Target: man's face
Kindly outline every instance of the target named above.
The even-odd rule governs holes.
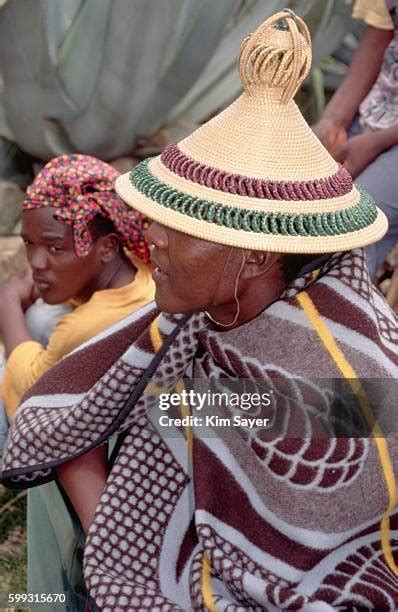
[[[153,278],[156,284],[156,291],[155,300],[160,310],[172,313],[182,313],[208,310],[211,306],[224,304],[233,299],[233,288],[235,283],[236,273],[232,271],[231,247],[220,245],[187,235],[154,222],[146,232],[146,239],[152,247],[151,258],[155,267]]]
[[[22,217],[22,227],[21,234],[26,247],[27,257],[32,269],[34,282],[42,299],[49,304],[58,304],[74,298],[84,301],[90,298],[93,292],[97,290],[97,285],[102,266],[98,251],[95,242],[86,258],[78,258],[74,249],[72,226],[66,224],[55,219],[56,210],[53,206],[23,211]]]

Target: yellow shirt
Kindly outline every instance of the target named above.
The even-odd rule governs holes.
[[[387,7],[385,0],[356,0],[354,5],[352,14],[354,18],[365,21],[364,22],[368,25],[381,29],[392,30],[394,29],[394,25]]]
[[[143,306],[153,299],[155,290],[150,269],[137,258],[131,258],[137,270],[134,280],[129,284],[120,288],[103,290],[95,292],[90,299],[59,319],[50,337],[47,349],[35,341],[26,341],[17,346],[11,353],[7,361],[0,390],[9,418],[13,416],[25,392],[49,369],[69,353],[83,343],[129,314]]]

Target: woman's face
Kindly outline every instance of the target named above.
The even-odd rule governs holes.
[[[184,313],[208,310],[213,306],[234,303],[233,295],[236,276],[236,249],[195,238],[153,222],[146,232],[146,238],[151,249],[151,258],[155,268],[153,276],[156,286],[156,302],[160,310],[171,313]]]
[[[74,298],[86,301],[98,288],[98,282],[103,266],[95,243],[86,257],[78,258],[74,249],[74,245],[72,227],[55,219],[53,214],[57,211],[53,206],[23,211],[22,217],[22,227],[21,234],[26,247],[27,257],[31,267],[35,284],[42,299],[49,304],[58,304]]]

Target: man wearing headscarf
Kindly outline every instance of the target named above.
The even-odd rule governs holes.
[[[66,355],[97,334],[153,299],[154,288],[149,265],[149,251],[143,236],[144,220],[142,215],[126,206],[114,191],[114,182],[120,173],[106,163],[85,155],[74,154],[61,156],[52,160],[43,168],[27,191],[22,214],[22,234],[31,271],[23,278],[12,277],[0,286],[0,328],[7,358],[0,391],[10,421],[22,397],[39,378]],[[30,493],[28,497],[28,572],[29,588],[37,593],[77,585],[82,571],[75,555],[79,544],[79,532],[61,497],[56,485],[51,483]],[[47,346],[34,339],[26,322],[25,311],[38,296],[47,304],[73,303],[73,310],[61,316],[50,334]],[[40,536],[46,533],[46,556],[41,555]],[[105,447],[101,454],[101,463],[106,473],[107,467]],[[70,595],[70,607],[80,603],[71,601],[74,593]],[[4,408],[0,406],[5,426]]]
[[[50,161],[41,171],[27,191],[22,214],[22,234],[32,272],[23,279],[12,278],[0,287],[0,327],[8,360],[0,393],[11,418],[22,396],[37,379],[65,355],[106,327],[148,302],[153,297],[153,286],[147,264],[149,260],[148,248],[143,237],[143,216],[127,207],[114,191],[114,182],[119,173],[107,164],[92,157],[77,154],[61,156]],[[52,333],[46,348],[33,340],[25,324],[24,311],[38,296],[51,305],[71,301],[75,306],[73,312],[61,318]]]

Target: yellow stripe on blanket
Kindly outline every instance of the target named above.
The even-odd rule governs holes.
[[[207,609],[211,612],[217,612],[213,597],[211,581],[211,563],[205,551],[202,556],[202,574],[201,579],[202,597],[205,605]]]
[[[150,337],[152,343],[153,349],[155,353],[159,351],[163,343],[163,342],[159,329],[158,321],[160,316],[159,314],[152,322],[150,325],[149,329]]]
[[[374,417],[373,412],[365,392],[355,371],[336,342],[313,302],[306,292],[301,292],[296,297],[299,304],[341,373],[347,380],[356,396],[361,409],[372,431],[389,497],[389,502],[380,524],[381,540],[383,554],[388,566],[398,576],[398,569],[392,553],[390,541],[390,515],[398,502],[397,486],[387,443]]]

